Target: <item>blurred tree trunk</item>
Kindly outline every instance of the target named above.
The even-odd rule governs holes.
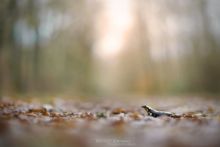
[[[40,43],[40,27],[39,29],[40,22],[38,12],[40,11],[39,6],[40,5],[38,1],[34,0],[29,0],[27,8],[29,13],[29,17],[28,18],[29,24],[35,33],[35,37],[33,49],[33,57],[32,61],[33,65],[33,81],[34,89],[38,91],[41,86],[40,71],[41,50]]]
[[[33,55],[34,53],[33,61],[34,67],[33,65],[34,71],[33,70],[34,78],[35,86],[36,90],[39,90],[41,81],[40,76],[40,72],[41,74],[40,69],[41,52],[40,43],[40,39],[39,28],[37,24],[35,27],[35,29],[36,39],[34,47],[34,51]]]
[[[209,3],[207,0],[199,0],[200,4],[199,7],[202,20],[203,33],[202,40],[201,39],[202,43],[200,44],[205,45],[202,47],[201,64],[201,72],[203,83],[202,82],[204,90],[207,90],[211,92],[218,92],[220,87],[220,82],[219,78],[220,72],[219,61],[220,63],[219,56],[219,47],[213,34],[211,29],[212,27],[211,23],[212,21],[208,13],[209,13],[208,7]]]
[[[17,21],[19,17],[18,5],[18,1],[16,0],[10,0],[8,7],[9,19],[9,21],[7,25],[8,29],[9,37],[7,40],[8,40],[8,44],[10,51],[10,57],[9,61],[10,65],[10,70],[13,88],[16,91],[23,91],[23,87],[21,73],[21,48],[16,44],[15,35],[15,26]]]
[[[139,59],[140,59],[143,66],[141,71],[137,77],[139,79],[136,79],[137,83],[136,87],[138,87],[141,92],[148,93],[149,91],[153,91],[152,89],[156,87],[158,84],[155,77],[155,71],[154,64],[152,58],[150,54],[150,50],[149,31],[148,20],[146,20],[146,10],[149,3],[149,1],[141,0],[136,3],[136,10],[135,8],[136,13],[136,17],[137,27],[136,25],[137,30],[137,34],[134,35],[134,39],[133,37],[132,40],[137,40],[137,44],[135,46],[140,50],[138,56],[139,54]],[[151,90],[150,87],[153,87]]]
[[[4,34],[5,18],[4,16],[5,12],[4,8],[5,6],[5,2],[4,0],[1,8],[0,6],[0,13],[1,11],[0,16],[0,96],[2,95],[3,85],[3,69],[4,71],[3,66],[3,46],[4,40],[3,42],[4,38]]]

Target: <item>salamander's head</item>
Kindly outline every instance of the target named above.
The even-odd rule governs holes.
[[[145,105],[144,105],[140,107],[144,108],[148,113],[151,109],[149,106]]]
[[[140,107],[145,108],[148,107],[146,106],[148,105],[144,105]]]

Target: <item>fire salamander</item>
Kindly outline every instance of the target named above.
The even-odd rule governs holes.
[[[175,117],[176,118],[181,116],[175,114],[175,113],[168,112],[155,110],[152,108],[146,105],[140,107],[144,108],[148,115],[154,117],[166,116],[171,117]]]

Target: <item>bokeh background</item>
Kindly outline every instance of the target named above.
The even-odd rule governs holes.
[[[98,0],[1,0],[0,9],[0,95],[9,95],[13,94],[30,95],[44,94],[55,95],[59,94],[77,96],[120,95],[181,94],[219,94],[220,86],[220,0],[214,0]]]

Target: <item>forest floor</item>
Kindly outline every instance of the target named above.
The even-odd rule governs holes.
[[[27,101],[7,99],[5,98],[0,100],[0,146],[5,147],[17,146],[26,147],[32,146],[37,147],[51,146],[55,147],[62,146],[85,147],[123,147],[131,147],[135,146],[140,147],[207,147],[220,147],[220,99],[200,98],[192,97],[194,98],[153,98],[126,100],[105,100],[87,101],[56,99],[47,103],[31,100]],[[146,104],[158,110],[164,110],[178,114],[181,117],[175,118],[167,116],[163,116],[155,118],[147,115],[145,111],[141,106]]]

